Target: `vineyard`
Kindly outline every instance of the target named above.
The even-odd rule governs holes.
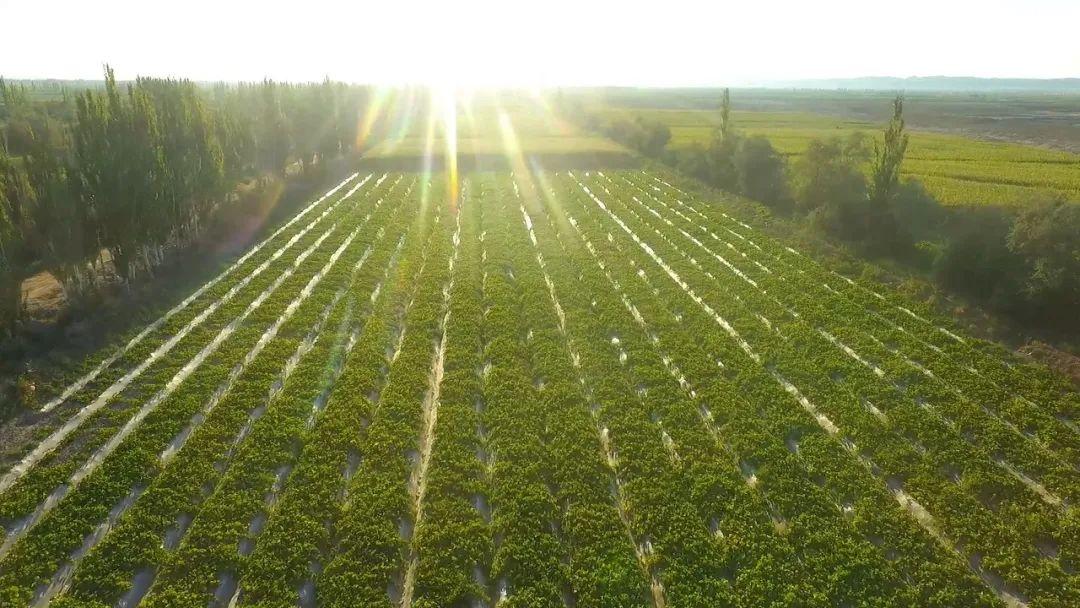
[[[524,171],[444,173],[366,172],[348,177],[151,324],[89,360],[41,410],[0,473],[0,606],[189,607],[694,606],[1079,606],[1080,597],[1080,395],[1062,379],[964,332],[883,287],[844,277],[738,218],[681,178],[656,170]]]

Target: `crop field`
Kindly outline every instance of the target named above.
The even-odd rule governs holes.
[[[545,166],[559,165],[579,166],[595,159],[603,159],[605,164],[629,162],[629,153],[625,148],[607,138],[585,134],[556,116],[546,107],[541,99],[524,96],[492,95],[478,94],[476,98],[451,100],[437,94],[434,98],[432,111],[417,106],[414,113],[406,111],[398,122],[399,128],[392,129],[365,155],[367,163],[378,165],[390,162],[409,163],[421,159],[436,159],[440,161],[449,156],[454,156],[464,165],[476,158],[501,160],[502,166],[513,164],[507,158],[509,152],[548,161]],[[454,125],[452,133],[445,128],[447,124]]]
[[[1080,156],[1072,153],[1010,143],[989,142],[956,135],[915,131],[911,133],[910,145],[902,169],[906,176],[919,179],[943,203],[951,205],[1014,205],[1029,202],[1040,195],[1055,194],[1074,200],[1080,198]],[[805,113],[746,111],[735,111],[732,116],[737,128],[750,135],[766,136],[780,152],[793,159],[802,154],[811,140],[845,137],[858,130],[874,137],[881,130],[880,124]],[[672,133],[671,147],[675,148],[697,143],[707,146],[718,123],[718,113],[703,110],[629,109],[609,108],[607,115],[629,117],[640,115],[660,121],[670,126]]]
[[[696,195],[692,185],[665,173],[624,169],[516,172],[361,172],[346,179],[153,323],[85,362],[6,450],[0,480],[0,605],[83,607],[440,607],[1079,606],[1080,595],[1080,396],[1063,379],[970,336],[885,288],[844,277],[727,213],[723,201]],[[933,147],[924,136],[914,152]]]

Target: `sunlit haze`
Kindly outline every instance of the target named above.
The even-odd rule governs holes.
[[[942,2],[938,0],[911,0],[901,5],[854,0],[723,2],[675,0],[660,2],[571,1],[515,2],[472,0],[453,2],[339,2],[324,0],[293,2],[191,0],[175,4],[116,0],[86,2],[0,0],[5,39],[0,74],[10,78],[100,78],[102,63],[113,64],[122,80],[140,74],[180,76],[200,80],[316,80],[324,78],[370,83],[428,83],[462,85],[677,85],[752,84],[785,79],[885,76],[1080,77],[1080,44],[1076,43],[1076,24],[1080,22],[1080,2],[1064,0]]]

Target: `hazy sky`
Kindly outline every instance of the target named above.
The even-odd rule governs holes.
[[[538,0],[534,2],[465,0],[290,1],[183,0],[166,3],[149,0],[0,0],[3,40],[0,46],[0,75],[15,78],[100,78],[102,63],[111,62],[122,80],[139,74],[182,76],[200,80],[321,79],[384,83],[417,82],[470,85],[587,84],[631,84],[656,85],[747,84],[780,79],[841,77],[957,75],[1019,77],[1080,77],[1080,0],[899,0],[887,3],[874,0],[621,1]]]

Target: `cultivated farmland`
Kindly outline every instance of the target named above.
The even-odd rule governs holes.
[[[960,135],[915,131],[902,168],[904,176],[918,179],[945,205],[1022,205],[1040,196],[1057,195],[1070,199],[1080,196],[1080,156],[1073,153],[1013,143],[982,141]],[[857,131],[872,136],[880,126],[863,120],[845,119],[807,113],[755,111],[733,112],[734,121],[746,134],[766,136],[779,152],[793,159],[803,154],[811,140],[848,137]],[[708,145],[719,122],[719,112],[706,110],[623,108],[613,106],[602,111],[605,116],[627,118],[637,116],[658,121],[671,127],[672,138],[669,145],[673,150],[695,144]]]
[[[546,167],[625,166],[633,161],[624,147],[607,138],[582,132],[553,113],[541,97],[501,93],[497,96],[489,93],[452,100],[447,93],[435,93],[430,111],[422,106],[414,109],[415,113],[402,112],[403,118],[396,121],[400,128],[391,128],[383,139],[365,155],[364,164],[371,167],[410,168],[443,166],[446,158],[451,157],[463,168],[483,167],[504,168],[514,163],[506,157],[517,154],[542,157]],[[383,122],[395,123],[394,119],[382,118]],[[451,124],[453,130],[443,127]]]
[[[636,170],[515,171],[462,173],[365,172],[350,176],[122,346],[89,360],[86,373],[46,404],[35,433],[0,476],[0,604],[7,606],[673,606],[1072,606],[1080,604],[1080,396],[1061,379],[978,340],[883,288],[843,277],[728,213],[722,201],[699,198],[676,175]]]

